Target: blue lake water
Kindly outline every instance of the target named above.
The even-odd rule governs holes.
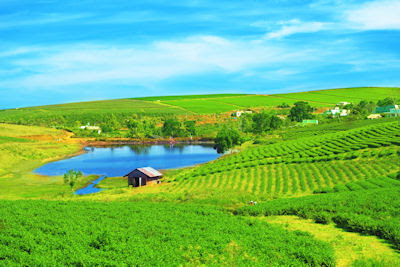
[[[158,169],[167,169],[185,167],[217,159],[221,155],[216,152],[211,145],[179,145],[132,145],[101,147],[85,147],[86,153],[70,158],[46,164],[35,170],[35,173],[46,175],[62,175],[71,169],[79,170],[86,175],[93,174],[102,175],[110,177],[117,176],[123,176],[136,168],[149,166]]]

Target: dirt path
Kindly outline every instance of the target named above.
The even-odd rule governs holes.
[[[314,223],[312,220],[308,220],[302,219],[296,216],[270,216],[259,218],[273,224],[278,224],[289,230],[293,231],[298,230],[310,233],[317,239],[331,244],[335,251],[336,262],[337,266],[349,266],[356,260],[365,260],[372,259],[384,262],[386,266],[399,266],[400,262],[400,253],[397,251],[391,248],[390,244],[384,242],[385,241],[373,236],[363,236],[357,233],[348,232],[336,227],[332,224],[326,225]]]

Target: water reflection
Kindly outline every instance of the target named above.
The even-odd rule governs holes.
[[[75,157],[55,162],[49,163],[35,170],[35,173],[47,175],[62,175],[67,171],[71,169],[81,170],[84,174],[91,174],[106,175],[110,177],[115,176],[123,176],[135,168],[140,167],[150,166],[157,169],[165,169],[183,167],[189,166],[217,159],[220,155],[209,145],[184,145],[180,144],[172,145],[130,145],[103,147],[89,147],[85,148],[86,153]]]

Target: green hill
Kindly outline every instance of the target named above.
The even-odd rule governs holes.
[[[196,95],[148,97],[85,102],[32,107],[6,110],[0,113],[0,119],[8,118],[15,118],[29,114],[34,114],[37,116],[72,114],[93,113],[129,113],[153,115],[156,114],[175,114],[198,113],[216,113],[229,111],[246,108],[263,107],[274,107],[284,102],[290,105],[299,100],[308,101],[312,105],[316,107],[328,107],[342,101],[351,102],[358,102],[361,100],[371,100],[375,101],[387,97],[400,97],[400,88],[390,88],[367,87],[363,88],[357,88],[335,89],[295,93],[282,94],[262,95],[226,94]]]

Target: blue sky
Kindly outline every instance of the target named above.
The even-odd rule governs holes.
[[[142,96],[211,93],[278,93],[330,88],[364,86],[400,86],[400,0],[364,1],[318,0],[314,1],[278,0],[248,1],[119,1],[84,0],[78,1],[26,0],[1,0],[0,5],[0,108],[8,108],[78,101]]]

